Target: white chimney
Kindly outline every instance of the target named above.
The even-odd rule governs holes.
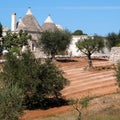
[[[13,13],[11,17],[11,31],[15,31],[16,29],[16,13]]]

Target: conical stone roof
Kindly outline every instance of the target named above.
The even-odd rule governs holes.
[[[55,24],[51,18],[50,16],[50,14],[44,22],[42,26],[43,31],[53,31],[57,30],[57,28]]]
[[[57,24],[56,26],[58,29],[59,30],[64,30],[62,26]]]
[[[53,23],[54,24],[53,20],[51,18],[49,14],[47,18],[44,22],[45,23]]]
[[[16,31],[24,30],[28,30],[27,29],[21,18],[19,18],[19,22],[17,23],[17,27]]]
[[[17,28],[19,30],[19,29],[25,29],[26,31],[28,31],[28,32],[33,32],[33,33],[36,33],[37,32],[37,33],[41,33],[42,32],[42,29],[37,21],[34,16],[32,15],[32,12],[31,12],[30,8],[28,8],[28,10],[25,16],[20,22],[20,26],[19,26],[19,23],[18,23],[18,28]],[[20,28],[19,28],[20,27]]]

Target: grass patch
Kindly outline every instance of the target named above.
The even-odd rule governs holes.
[[[82,120],[120,120],[120,95],[119,93],[117,94],[108,95],[97,98],[92,99],[90,103],[87,108],[83,109],[82,112]],[[53,115],[48,116],[35,119],[31,119],[34,120],[79,120],[77,119],[78,117],[78,112],[73,108],[72,110],[66,111],[66,112]]]
[[[93,119],[91,116],[90,120],[120,120],[120,115],[118,114],[116,115],[99,115],[93,116]],[[87,120],[89,120],[88,118]]]
[[[36,119],[33,120],[77,120],[77,112],[73,111],[70,111],[63,114],[60,114],[52,116],[45,117]],[[96,114],[96,116],[93,112],[93,115],[88,116],[90,115],[83,116],[82,120],[120,120],[120,116],[119,112],[115,114],[110,115],[112,114]]]

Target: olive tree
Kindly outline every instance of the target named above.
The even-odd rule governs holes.
[[[87,35],[85,34],[84,34],[82,30],[76,30],[71,34],[76,35]]]
[[[88,95],[87,97],[84,97],[80,99],[77,99],[73,102],[75,103],[71,103],[73,104],[73,108],[78,112],[78,115],[77,120],[82,120],[82,112],[84,108],[87,108],[91,99]]]
[[[83,40],[79,40],[76,44],[76,45],[78,49],[79,50],[87,56],[88,60],[88,68],[92,68],[93,67],[92,62],[91,56],[94,52],[98,51],[98,52],[103,50],[104,46],[104,41],[101,37],[95,36],[93,37],[88,37],[88,38]]]
[[[23,106],[22,104],[23,100],[22,98],[23,94],[22,89],[20,89],[17,85],[11,86],[11,84],[5,84],[3,85],[2,83],[2,87],[0,89],[0,120],[19,120],[22,115],[23,111]]]
[[[43,32],[39,40],[40,45],[41,45],[44,52],[48,55],[50,55],[52,60],[55,59],[55,55],[59,53],[60,52],[62,52],[66,50],[69,45],[71,41],[71,33],[67,31],[59,31],[57,30],[53,32],[51,31],[47,31]]]
[[[26,51],[26,52],[20,54],[22,55],[18,57],[14,54],[9,52],[6,56],[6,61],[4,65],[3,70],[1,73],[1,78],[6,84],[10,83],[9,84],[13,85],[13,86],[17,84],[20,89],[22,89],[24,94],[23,99],[24,99],[23,103],[26,107],[27,108],[32,109],[36,107],[42,107],[43,105],[41,102],[46,99],[51,98],[59,98],[61,97],[61,93],[60,92],[68,82],[66,78],[63,77],[63,75],[62,71],[58,69],[55,65],[48,61],[45,61],[45,63],[41,63],[38,59],[37,60],[34,56],[30,51]]]
[[[13,33],[10,31],[9,30],[4,38],[5,40],[3,45],[5,49],[6,49],[11,52],[18,53],[21,51],[23,46],[28,46],[28,39],[31,40],[31,36],[25,31],[21,30],[17,33]]]
[[[116,34],[118,33],[111,32],[113,33],[110,33],[107,35],[107,39],[106,43],[108,48],[111,49],[113,47],[120,45],[120,33]]]

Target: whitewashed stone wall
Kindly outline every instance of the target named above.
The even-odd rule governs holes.
[[[83,40],[89,38],[87,37],[91,37],[93,36],[81,35],[74,35],[73,34],[71,43],[68,49],[68,55],[71,54],[72,54],[72,57],[78,57],[83,56],[85,55],[81,52],[77,50],[79,49],[76,47],[76,42],[80,41],[78,40]],[[103,49],[103,53],[99,52],[101,53],[96,52],[92,55],[95,56],[93,55],[97,56],[95,55],[100,56],[109,56],[110,51],[106,48],[108,47],[106,47]],[[106,40],[105,38],[104,40]]]
[[[71,43],[68,49],[68,54],[72,54],[73,57],[79,56],[83,55],[81,54],[84,54],[77,50],[79,49],[76,47],[76,41],[77,43],[79,39],[80,40],[87,39],[89,37],[86,35],[73,35],[72,38]]]
[[[110,54],[110,56],[109,61],[115,63],[119,62],[120,60],[120,47],[112,47]]]

